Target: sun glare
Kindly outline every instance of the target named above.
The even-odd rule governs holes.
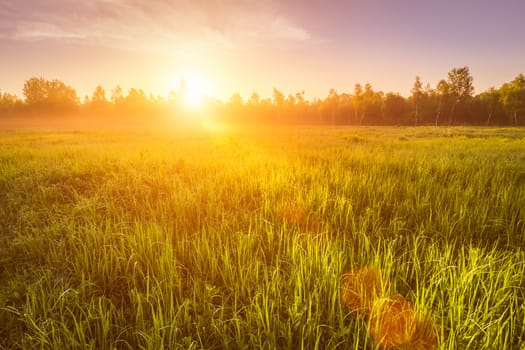
[[[212,96],[212,90],[211,85],[208,81],[201,73],[188,71],[183,73],[181,78],[178,82],[178,94],[185,106],[192,108],[197,108],[202,106],[206,98]]]
[[[188,88],[185,92],[184,100],[187,105],[195,107],[201,105],[205,96],[204,92],[199,88]]]

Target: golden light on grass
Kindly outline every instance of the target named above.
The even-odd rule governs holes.
[[[386,280],[384,280],[379,270],[371,266],[367,266],[360,268],[351,270],[343,275],[341,289],[341,297],[344,304],[352,311],[364,316],[370,313],[370,311],[375,300],[385,295],[388,288],[388,284]]]
[[[421,315],[410,302],[403,297],[404,296],[397,296],[378,298],[374,300],[370,313],[368,323],[368,330],[372,338],[380,344],[381,349],[388,350],[392,349],[419,350],[432,350],[437,348],[437,338],[433,324],[430,319]]]
[[[293,198],[289,198],[284,200],[280,209],[281,214],[284,221],[288,224],[299,224],[305,222],[307,218],[308,212],[306,205],[302,200]]]
[[[206,119],[204,118],[201,124],[202,128],[207,132],[217,134],[222,134],[230,132],[233,128],[229,125],[214,121],[210,119]]]
[[[292,198],[285,198],[279,209],[283,221],[290,225],[295,225],[303,232],[316,233],[314,234],[325,233],[330,230],[330,224],[321,218],[317,213],[310,211],[307,204],[302,199]]]
[[[432,350],[437,348],[437,338],[434,326],[430,318],[424,316],[407,300],[402,296],[388,296],[389,283],[382,275],[379,270],[371,266],[366,266],[346,272],[343,276],[341,290],[341,297],[344,304],[351,310],[368,320],[368,330],[371,337],[379,344],[381,349],[386,350],[404,349],[409,350]]]

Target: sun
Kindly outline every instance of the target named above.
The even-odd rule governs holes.
[[[212,95],[212,90],[211,85],[207,79],[203,75],[196,72],[187,71],[183,75],[180,81],[179,90],[179,94],[181,98],[184,105],[190,108],[195,108],[202,107],[206,99]]]
[[[184,100],[184,101],[186,105],[194,107],[202,105],[205,95],[202,90],[203,89],[197,88],[189,88],[185,91]]]

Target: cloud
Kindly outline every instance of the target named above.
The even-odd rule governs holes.
[[[186,50],[233,50],[242,45],[257,41],[263,44],[272,40],[293,41],[307,40],[311,37],[305,29],[293,24],[284,13],[279,14],[278,2],[272,0],[265,2],[250,0],[181,0],[177,1],[159,0],[144,1],[134,0],[96,0],[79,2],[72,0],[19,0],[15,2],[0,0],[0,37],[16,40],[63,40],[102,45],[134,50],[165,51],[175,52]]]
[[[11,35],[11,38],[19,40],[31,40],[54,39],[63,39],[78,40],[82,40],[86,38],[86,36],[81,34],[75,34],[77,33],[62,30],[61,28],[52,24],[47,23],[33,22],[29,22],[24,24],[24,30],[18,31]]]
[[[309,33],[305,30],[299,27],[295,26],[291,24],[286,20],[281,18],[277,18],[272,24],[271,29],[271,34],[276,37],[279,38],[302,41],[310,39]]]

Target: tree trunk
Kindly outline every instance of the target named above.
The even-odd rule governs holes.
[[[415,112],[415,126],[419,125],[418,124],[418,105],[416,101]]]
[[[452,105],[450,118],[449,119],[449,126],[454,124],[455,122],[454,118],[454,114],[455,108],[457,104],[457,102],[454,102]]]
[[[514,102],[514,109],[513,114],[515,127],[516,126],[518,125],[517,113],[518,105],[518,99],[517,94],[516,94]]]
[[[364,110],[361,114],[359,122],[359,125],[363,125],[362,124],[365,118],[365,114]]]
[[[435,122],[435,126],[438,126],[438,123],[441,112],[442,104],[442,100],[441,96],[439,102],[438,106],[438,110],[436,116]]]

